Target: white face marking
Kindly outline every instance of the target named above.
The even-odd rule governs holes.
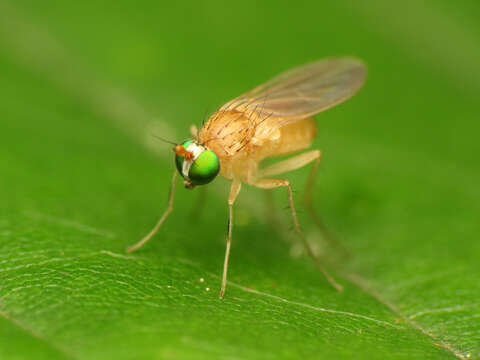
[[[191,142],[186,149],[188,151],[193,153],[193,159],[189,161],[188,161],[184,159],[183,165],[182,168],[182,175],[186,178],[188,178],[188,175],[191,167],[193,163],[200,155],[202,153],[206,150],[204,147],[199,145],[194,142]]]

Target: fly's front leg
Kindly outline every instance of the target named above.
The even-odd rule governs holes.
[[[191,125],[189,131],[190,129],[190,133],[194,139],[197,139],[199,134],[198,127],[195,125]]]
[[[153,229],[142,239],[137,243],[127,248],[127,254],[137,250],[147,243],[157,232],[170,213],[172,212],[175,192],[177,172],[175,169],[172,179],[170,187],[168,203],[167,208],[162,215]]]
[[[241,189],[241,182],[238,180],[233,180],[231,187],[228,201],[229,211],[228,223],[227,236],[226,249],[224,263],[221,290],[219,296],[220,299],[223,299],[225,292],[227,279],[228,265],[231,243],[233,223],[233,206],[236,199]]]
[[[205,205],[207,197],[206,195],[207,195],[208,188],[204,186],[198,186],[198,189],[194,189],[199,193],[195,196],[197,196],[195,203],[192,207],[189,213],[189,218],[191,222],[193,222],[197,223],[200,221]]]

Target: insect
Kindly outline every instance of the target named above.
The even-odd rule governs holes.
[[[265,83],[225,104],[208,118],[199,131],[194,125],[191,130],[193,138],[174,146],[176,168],[171,183],[167,208],[150,233],[137,243],[127,249],[128,253],[137,250],[154,236],[173,209],[177,172],[183,177],[185,187],[189,189],[210,183],[218,174],[232,181],[228,201],[228,226],[220,298],[224,297],[226,286],[234,216],[234,204],[243,184],[254,186],[262,189],[284,188],[287,192],[290,211],[295,231],[309,254],[331,285],[339,291],[343,289],[326,270],[314,253],[301,231],[296,213],[291,184],[288,180],[276,176],[305,166],[309,163],[313,163],[307,187],[306,200],[310,201],[310,195],[321,157],[319,149],[302,153],[264,168],[260,168],[261,161],[267,158],[299,152],[310,147],[316,134],[316,125],[312,116],[328,109],[352,97],[364,84],[366,73],[366,67],[362,61],[352,57],[341,57],[324,59],[292,69],[277,76]]]

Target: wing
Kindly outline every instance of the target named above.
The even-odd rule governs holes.
[[[298,121],[326,110],[352,97],[364,84],[366,73],[366,65],[360,60],[349,57],[342,58],[329,58],[301,66],[280,74],[269,81],[225,104],[219,111],[234,110],[247,113],[256,113],[258,119],[272,118],[268,123],[276,128]]]

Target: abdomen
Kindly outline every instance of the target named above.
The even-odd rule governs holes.
[[[289,125],[279,128],[279,135],[276,139],[272,139],[269,143],[265,144],[265,148],[262,152],[262,158],[280,156],[300,151],[310,147],[316,135],[317,131],[316,124],[312,118],[308,118]]]

